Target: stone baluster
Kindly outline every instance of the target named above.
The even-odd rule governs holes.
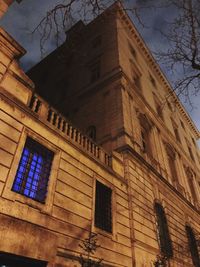
[[[34,95],[31,101],[30,106],[32,110],[32,111],[36,112],[38,104],[38,98]]]
[[[84,136],[82,136],[82,145],[85,149],[86,145],[86,137]]]
[[[47,121],[48,119],[49,123],[53,124],[54,115],[54,111],[51,109],[49,109]]]
[[[63,119],[61,121],[60,128],[63,133],[66,133],[67,125],[66,121]]]
[[[71,139],[72,135],[73,127],[70,125],[68,125],[68,135]]]
[[[81,144],[81,134],[78,130],[77,135],[77,140],[78,144]]]

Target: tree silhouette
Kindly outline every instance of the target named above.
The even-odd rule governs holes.
[[[101,265],[102,259],[97,260],[97,261],[90,258],[95,255],[96,250],[101,246],[97,244],[98,240],[97,239],[97,234],[90,231],[89,233],[89,237],[82,241],[81,240],[81,244],[79,244],[79,248],[80,246],[83,251],[84,251],[84,256],[82,253],[80,256],[80,262],[82,267],[100,267]]]

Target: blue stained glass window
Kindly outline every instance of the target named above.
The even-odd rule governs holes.
[[[20,161],[13,185],[12,187],[12,191],[26,196],[40,202],[45,202],[46,195],[49,176],[50,174],[53,157],[53,152],[49,150],[45,147],[34,140],[28,137],[26,141]]]

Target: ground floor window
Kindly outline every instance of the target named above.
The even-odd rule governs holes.
[[[47,262],[37,260],[29,258],[16,255],[5,253],[0,253],[0,267],[45,267],[47,266]]]

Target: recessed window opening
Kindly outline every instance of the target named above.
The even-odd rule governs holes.
[[[23,195],[27,197],[43,203],[44,204],[47,192],[47,188],[53,157],[54,153],[45,147],[34,140],[28,137],[25,144],[20,161],[15,178],[12,188],[12,191]]]
[[[95,226],[107,232],[112,233],[112,192],[111,188],[108,187],[98,181],[96,181],[96,189],[95,208]]]
[[[169,232],[167,220],[164,209],[161,204],[157,203],[155,203],[154,207],[156,215],[158,232],[159,243],[162,254],[168,258],[172,258],[173,256],[173,254],[172,241],[171,241]]]

